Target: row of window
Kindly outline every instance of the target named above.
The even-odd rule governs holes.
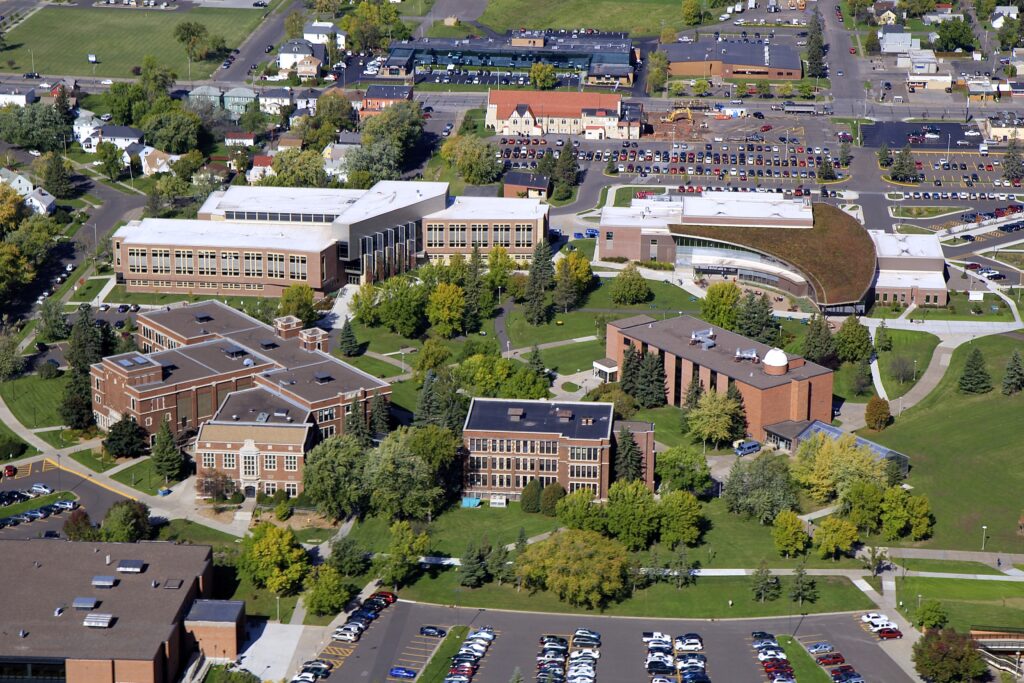
[[[596,465],[569,465],[569,474],[570,478],[579,478],[596,479],[599,475],[599,467]]]
[[[258,457],[254,455],[246,455],[242,457],[242,477],[253,477],[258,476],[258,472],[277,471],[278,467],[278,459],[282,460],[283,471],[288,472],[298,471],[298,455],[279,455],[272,453],[262,453],[262,469],[258,468]],[[201,465],[203,469],[218,469],[218,454],[220,457],[220,469],[227,470],[235,470],[238,466],[238,453],[222,453],[202,452],[201,457]]]
[[[283,490],[287,493],[289,497],[296,497],[298,494],[298,482],[285,482],[283,485]],[[264,494],[272,496],[278,491],[278,482],[263,482]]]
[[[487,457],[470,455],[468,462],[469,470],[482,470],[486,469],[497,470],[536,471],[553,473],[558,471],[558,460],[551,458],[503,457]]]
[[[514,243],[512,239],[512,226],[508,224],[493,225],[483,224],[471,224],[467,232],[467,226],[462,224],[447,225],[447,241],[446,237],[446,226],[442,224],[426,224],[426,248],[457,247],[477,246],[482,247],[496,246],[526,248],[533,247],[535,225],[517,223],[514,227]],[[467,233],[469,238],[467,243]]]
[[[474,453],[483,452],[536,454],[547,455],[556,455],[558,451],[558,441],[546,440],[499,439],[469,438],[469,450]]]
[[[543,476],[537,477],[529,475],[491,475],[472,473],[468,475],[467,484],[468,488],[480,487],[513,488],[520,490],[526,486],[531,481],[538,478],[542,487],[557,482],[557,477],[549,476]],[[584,486],[592,486],[596,493],[596,484],[584,484]],[[570,483],[570,490],[575,490],[572,483]]]
[[[264,221],[283,222],[328,223],[332,222],[337,218],[336,214],[287,213],[279,212],[255,212],[226,210],[225,219],[229,221]]]
[[[569,459],[576,461],[598,461],[601,449],[597,447],[583,447],[573,446],[569,448]]]
[[[172,261],[170,248],[130,248],[128,250],[128,273],[138,273],[169,274],[173,271],[177,275],[188,275],[213,276],[218,275],[218,252],[213,250],[174,249]],[[219,255],[219,275],[226,277],[238,277],[243,273],[247,277],[285,279],[286,275],[292,280],[308,280],[307,256],[301,255],[277,253],[221,251]]]

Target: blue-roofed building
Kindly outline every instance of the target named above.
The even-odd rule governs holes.
[[[908,456],[865,438],[845,432],[837,427],[818,420],[811,421],[787,421],[765,426],[766,438],[766,444],[773,446],[781,450],[795,452],[801,442],[821,433],[831,440],[837,440],[848,435],[853,436],[858,447],[865,447],[872,451],[877,459],[896,462],[905,476],[909,470],[909,460]]]

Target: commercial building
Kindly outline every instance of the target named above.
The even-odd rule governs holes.
[[[920,40],[912,36],[911,32],[898,25],[886,25],[879,28],[877,35],[879,41],[881,54],[897,54],[906,53],[912,50],[920,50]]]
[[[363,97],[359,113],[360,121],[380,113],[389,107],[400,102],[412,100],[413,90],[412,86],[396,85],[379,85],[375,84],[367,87]]]
[[[764,43],[760,41],[748,42],[703,40],[684,43],[680,42],[662,45],[658,49],[668,57],[668,71],[671,76],[718,78],[742,78],[784,80],[799,80],[802,76],[802,66],[799,53],[792,47],[785,45]]]
[[[657,353],[663,361],[666,378],[666,400],[670,405],[681,406],[690,383],[699,382],[706,391],[725,392],[734,385],[742,394],[747,420],[747,431],[754,439],[765,440],[767,426],[788,420],[819,420],[832,422],[833,371],[803,358],[755,341],[687,315],[661,320],[641,315],[608,323],[606,342],[607,358],[594,362],[595,373],[612,381],[617,380],[626,348],[632,347],[643,353]]]
[[[184,621],[198,603],[208,602],[212,611],[223,610],[221,601],[205,601],[213,591],[213,560],[210,546],[148,542],[132,543],[70,542],[36,539],[32,540],[0,540],[0,581],[7,586],[18,586],[4,597],[4,627],[0,639],[0,681],[65,681],[69,683],[170,683],[179,680],[183,667],[197,647],[210,659],[224,659],[238,649],[242,634],[238,629],[187,632]],[[244,619],[244,605],[235,605],[232,612]]]
[[[539,479],[542,486],[557,482],[569,492],[584,488],[591,489],[597,498],[605,498],[612,479],[612,467],[616,436],[624,425],[631,432],[642,453],[643,481],[654,489],[654,443],[653,424],[645,422],[615,422],[612,403],[473,398],[463,429],[463,443],[467,452],[465,486],[465,494],[476,496],[503,496],[518,500],[523,488],[532,480]]]
[[[38,99],[34,89],[18,86],[4,85],[0,87],[0,107],[7,106],[16,106],[23,107],[34,102]]]
[[[178,436],[195,435],[196,463],[200,478],[215,471],[226,473],[246,494],[254,495],[257,490],[287,490],[291,495],[300,492],[304,450],[320,439],[344,433],[344,419],[353,409],[368,413],[370,400],[376,395],[390,396],[390,385],[329,355],[327,333],[318,328],[302,329],[301,321],[291,316],[277,318],[271,327],[217,301],[206,302],[140,313],[137,317],[139,351],[111,356],[92,366],[93,410],[98,426],[105,430],[127,415],[153,437],[165,421]],[[274,466],[255,455],[274,452]]]
[[[551,30],[527,30],[509,31],[505,36],[463,39],[426,38],[392,43],[389,56],[379,73],[380,77],[405,78],[431,70],[461,67],[528,71],[535,62],[550,64],[557,69],[581,74],[586,84],[612,86],[633,84],[637,55],[627,34],[623,33],[578,32]]]
[[[946,283],[944,254],[937,236],[933,234],[922,235],[892,234],[882,231],[870,230],[869,234],[875,245],[878,267],[874,290],[874,301],[883,305],[899,302],[903,307],[913,303],[919,306],[945,306],[948,302]]]
[[[641,105],[624,103],[620,95],[586,92],[489,90],[484,124],[497,134],[536,136],[550,134],[576,135],[591,139],[638,139],[642,133],[643,113]]]
[[[410,270],[423,258],[445,259],[456,253],[469,253],[475,243],[485,250],[498,244],[523,259],[528,257],[537,241],[547,235],[548,207],[535,199],[449,197],[447,183],[382,181],[369,190],[234,186],[212,193],[199,210],[196,220],[141,218],[119,228],[112,237],[115,272],[129,291],[225,294],[279,295],[291,283],[305,283],[318,292],[332,291],[347,283],[381,280]]]

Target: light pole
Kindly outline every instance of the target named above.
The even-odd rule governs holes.
[[[280,595],[276,596],[277,612],[277,620],[280,624],[281,619],[280,612]]]
[[[981,550],[984,551],[985,549],[986,540],[987,536],[987,525],[982,525],[983,534],[982,535],[982,543]]]
[[[916,383],[917,377],[917,369],[918,361],[915,357],[914,362],[914,380]]]
[[[918,609],[920,609],[921,605],[922,596],[923,595],[919,594],[917,596],[918,601],[917,604]]]

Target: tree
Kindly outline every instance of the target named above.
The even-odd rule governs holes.
[[[339,349],[344,357],[351,357],[359,354],[360,345],[352,328],[349,318],[346,315],[339,338]]]
[[[918,496],[910,496],[906,502],[906,511],[909,518],[909,531],[913,540],[921,540],[931,535],[932,528],[934,524],[934,518],[931,512],[930,505],[928,498],[922,494]]]
[[[547,376],[547,370],[538,346],[534,344],[527,358],[527,364],[531,371],[540,376]]]
[[[668,74],[668,61],[666,53],[660,51],[648,53],[648,72],[647,91],[649,95],[654,95],[664,88]]]
[[[636,268],[635,264],[630,263],[612,280],[610,292],[611,298],[614,303],[622,305],[632,305],[648,301],[652,296],[651,291],[646,281]]]
[[[342,537],[330,542],[330,553],[324,562],[344,577],[357,576],[365,572],[370,564],[365,549],[354,539],[350,537]]]
[[[56,297],[50,297],[45,299],[40,307],[40,337],[52,341],[64,339],[68,337],[70,330],[60,299]]]
[[[578,305],[581,293],[578,288],[571,275],[570,264],[568,258],[564,258],[559,260],[555,267],[555,288],[553,294],[553,301],[556,307],[564,312],[567,312]]]
[[[914,643],[912,657],[917,673],[923,678],[934,683],[966,683],[972,681],[982,680],[988,672],[988,666],[976,648],[973,640],[969,635],[959,633],[953,628],[945,628],[938,630],[927,630],[922,637]]]
[[[516,559],[515,567],[517,578],[530,590],[547,589],[569,604],[597,609],[623,595],[626,589],[629,564],[628,552],[621,543],[603,537],[594,531],[568,530],[556,534],[544,541],[530,545]]]
[[[855,365],[851,386],[853,393],[858,396],[866,395],[873,392],[873,379],[870,366],[867,362],[860,362]]]
[[[755,88],[757,93],[761,97],[770,97],[772,93],[771,90],[771,82],[764,80],[759,80],[756,84]]]
[[[466,304],[465,295],[462,288],[456,285],[447,283],[440,283],[429,296],[426,311],[428,319],[437,334],[444,338],[450,338],[461,331]]]
[[[622,369],[620,375],[620,385],[623,391],[630,395],[635,395],[637,391],[640,376],[642,357],[637,349],[632,346],[628,346],[624,351]]]
[[[736,421],[739,408],[737,402],[726,395],[711,391],[702,395],[698,402],[697,407],[690,411],[688,418],[692,433],[703,441],[706,449],[707,442],[710,441],[714,444],[719,444],[729,440],[733,433],[733,426]]]
[[[122,500],[113,504],[108,510],[102,523],[100,531],[105,541],[110,542],[132,543],[150,538],[152,531],[149,519],[149,508],[144,503],[133,500]]]
[[[438,476],[441,465],[456,454],[453,452],[432,454],[439,459],[430,463],[417,448],[416,434],[419,428],[401,428],[387,436],[368,460],[364,473],[364,487],[368,490],[372,509],[382,516],[391,519],[430,519],[445,499]]]
[[[483,278],[483,262],[478,245],[474,245],[469,262],[463,287],[465,302],[462,325],[466,333],[479,331],[482,317],[485,311],[488,315],[493,308],[492,292],[484,286]]]
[[[66,385],[59,411],[60,416],[64,424],[73,429],[84,430],[94,423],[94,415],[92,409],[92,396],[90,375],[71,368],[69,372],[69,379]],[[4,378],[0,372],[0,379]],[[0,366],[0,371],[4,370]]]
[[[561,499],[556,506],[556,515],[559,523],[569,528],[587,530],[604,533],[607,526],[607,509],[594,501],[594,492],[588,488],[580,488]]]
[[[753,459],[738,459],[733,466],[723,491],[723,496],[727,508],[732,512],[755,518],[762,524],[771,524],[781,510],[796,509],[798,502],[798,494],[790,472],[787,458],[764,453]]]
[[[852,155],[850,142],[845,139],[841,141],[838,159],[840,167],[848,167],[852,159]]]
[[[692,90],[695,95],[699,97],[702,97],[708,93],[711,87],[709,81],[705,79],[697,79],[695,83],[692,87]]]
[[[881,506],[881,520],[883,537],[888,541],[895,541],[904,535],[910,522],[910,515],[908,507],[910,496],[902,487],[892,486],[885,491]]]
[[[77,508],[70,513],[69,517],[65,520],[62,530],[65,537],[71,541],[96,541],[101,540],[100,530],[92,525],[91,520],[87,512],[82,508]]]
[[[894,379],[903,384],[915,377],[915,367],[913,361],[906,356],[897,355],[892,357],[889,363],[889,370]]]
[[[745,407],[742,394],[736,384],[732,383],[728,387],[726,394],[727,398],[732,400],[736,405],[736,409],[730,414],[731,420],[730,436],[734,440],[740,440],[745,438],[747,434],[747,421]]]
[[[284,23],[286,39],[297,39],[302,38],[305,21],[303,15],[297,11],[293,11],[286,16]]]
[[[754,599],[761,603],[768,601],[775,601],[781,594],[781,587],[779,578],[773,575],[763,560],[758,568],[753,571],[751,582],[751,588]]]
[[[856,527],[848,521],[834,517],[828,517],[819,525],[814,535],[814,541],[819,550],[822,558],[830,557],[834,560],[842,553],[848,553],[859,538]]]
[[[478,588],[488,581],[489,576],[486,565],[486,558],[489,548],[485,542],[482,546],[475,541],[470,540],[464,553],[460,559],[460,565],[459,569],[460,577],[459,582],[461,586],[472,588]]]
[[[816,175],[819,182],[826,182],[835,181],[838,177],[832,160],[826,157],[818,167]]]
[[[888,425],[892,417],[890,410],[889,402],[877,396],[873,396],[868,403],[865,414],[865,420],[868,427],[876,431],[881,431]]]
[[[938,37],[933,43],[934,50],[945,52],[955,52],[958,48],[966,52],[973,50],[975,43],[975,38],[971,25],[961,19],[953,19],[953,20],[941,22],[937,29]]]
[[[520,499],[520,506],[522,511],[526,513],[536,513],[540,511],[540,501],[542,493],[542,486],[539,479],[532,478],[523,489]]]
[[[157,434],[151,456],[154,469],[157,475],[163,477],[166,485],[172,479],[176,480],[181,474],[184,463],[182,453],[175,443],[174,438],[169,426],[169,422],[164,420]]]
[[[659,492],[663,495],[673,491],[687,491],[699,495],[709,489],[712,483],[711,473],[705,456],[689,445],[679,445],[658,453],[656,461],[656,473],[659,479]]]
[[[427,291],[425,286],[415,283],[410,276],[396,276],[388,279],[376,288],[378,293],[376,303],[380,322],[390,330],[408,338],[415,336],[425,321],[425,309],[427,301]]]
[[[659,42],[663,44],[668,44],[672,43],[676,41],[677,35],[675,31],[670,27],[666,27],[662,29],[660,35]]]
[[[962,393],[981,394],[987,393],[992,390],[991,378],[986,368],[984,358],[980,348],[974,346],[968,355],[963,372],[959,380],[959,388]]]
[[[701,302],[701,318],[710,324],[718,326],[732,331],[737,326],[737,309],[742,293],[736,283],[731,282],[716,282],[708,287],[705,297]]]
[[[539,511],[546,516],[553,517],[556,515],[558,502],[566,495],[565,489],[558,482],[553,482],[544,486],[540,496]]]
[[[665,390],[666,380],[663,362],[661,355],[653,351],[643,354],[636,380],[634,396],[641,407],[646,408],[655,408],[665,405],[667,399]]]
[[[808,27],[809,31],[806,62],[806,75],[813,78],[825,77],[827,74],[827,69],[824,64],[824,42],[822,33],[820,12],[819,14],[816,7],[814,16]]]
[[[691,492],[677,490],[662,495],[661,499],[657,506],[657,517],[659,521],[659,540],[670,547],[674,547],[680,544],[689,545],[695,544],[700,537],[703,520],[701,504]]]
[[[631,432],[626,426],[622,426],[616,440],[616,449],[614,467],[616,480],[625,481],[632,481],[640,479],[643,474],[643,467],[642,454]]]
[[[478,137],[471,135],[455,135],[447,139],[442,146],[440,152],[441,158],[457,171],[467,183],[479,185],[493,182],[499,177],[502,168],[500,162],[495,159],[495,147]]]
[[[808,576],[803,562],[795,568],[789,594],[791,600],[798,603],[802,608],[803,601],[814,602],[818,599],[818,591],[816,587],[816,580]]]
[[[640,481],[619,481],[610,486],[608,492],[608,501],[606,506],[608,534],[622,542],[630,551],[648,548],[658,529],[658,508],[649,489]]]
[[[202,121],[197,115],[178,106],[167,109],[163,111],[151,113],[140,121],[140,127],[144,132],[148,143],[162,150],[172,153],[184,153],[197,147],[199,135],[202,128]]]
[[[278,595],[290,595],[298,591],[310,569],[308,557],[291,528],[276,526],[268,522],[262,522],[253,528],[251,533],[242,539],[241,550],[237,565],[239,573],[258,587],[265,588]]]
[[[784,557],[793,557],[803,553],[810,544],[810,538],[804,530],[804,524],[793,510],[782,510],[776,516],[773,522],[772,535],[776,550]]]
[[[429,536],[424,532],[416,535],[408,521],[399,521],[392,524],[390,531],[391,540],[386,554],[379,554],[374,559],[374,566],[382,583],[398,588],[408,579],[419,563],[419,558],[426,553],[429,545]]]
[[[1024,363],[1019,352],[1020,351],[1014,350],[1008,362],[1002,383],[1002,393],[1005,395],[1012,395],[1024,390]]]
[[[190,21],[185,21],[178,24],[174,30],[174,38],[185,48],[186,54],[190,62],[200,60],[205,57],[205,46],[209,38],[209,33],[207,28],[201,23]]]
[[[368,496],[362,477],[367,461],[367,454],[361,443],[353,435],[329,437],[308,452],[303,473],[304,492],[317,507],[318,512],[332,519],[341,519],[365,509]]]
[[[303,599],[306,608],[315,615],[337,614],[341,612],[353,593],[351,585],[344,582],[340,572],[328,565],[322,565],[314,568],[306,580],[305,587],[306,593]]]
[[[688,26],[696,25],[701,23],[701,9],[699,0],[682,0],[682,22]]]
[[[899,152],[893,160],[890,169],[889,177],[894,181],[901,182],[917,182],[918,176],[912,150],[908,144]]]
[[[695,380],[691,380],[687,386],[683,401],[683,408],[688,411],[694,409],[698,405],[700,398],[704,395],[704,390],[702,382]]]
[[[734,331],[746,337],[769,345],[778,339],[779,325],[775,320],[772,305],[767,295],[757,296],[752,292],[747,292],[738,303],[736,312],[735,327]]]
[[[870,54],[878,54],[881,50],[880,41],[875,31],[868,31],[863,48]]]
[[[887,144],[881,144],[877,151],[877,158],[879,166],[885,168],[891,165],[893,162],[891,151]]]
[[[238,123],[239,127],[244,131],[251,133],[260,133],[265,131],[270,123],[270,116],[262,111],[257,100],[252,100],[246,107],[243,113],[239,116]]]
[[[369,427],[372,435],[384,435],[389,431],[390,425],[390,412],[389,403],[383,394],[378,393],[374,395],[370,402]]]
[[[74,193],[74,186],[71,181],[70,174],[62,157],[54,151],[45,156],[43,176],[43,186],[58,199],[65,199],[71,197]]]
[[[797,450],[793,473],[795,480],[807,489],[815,500],[823,503],[837,497],[841,498],[847,489],[856,481],[870,481],[881,484],[885,476],[884,465],[867,446],[858,446],[854,436],[847,434],[835,440],[823,434],[817,434],[810,438],[803,440]]]
[[[503,545],[498,545],[494,546],[487,555],[486,562],[487,573],[490,575],[491,579],[501,585],[512,582],[515,577],[514,565],[511,561],[511,555],[508,549]]]
[[[120,176],[124,168],[123,153],[115,144],[103,141],[96,146],[96,154],[103,172],[111,181],[116,181]]]
[[[103,440],[103,446],[110,455],[116,458],[129,457],[137,457],[145,453],[149,444],[146,432],[138,425],[132,417],[126,415],[111,426],[107,438]]]
[[[818,315],[813,315],[808,324],[808,329],[804,341],[803,354],[809,361],[828,366],[832,364],[836,356],[835,344],[824,318]]]
[[[530,67],[529,78],[530,82],[533,87],[540,90],[546,90],[554,88],[558,82],[558,78],[554,66],[550,64],[540,62],[536,62]]]
[[[571,153],[566,153],[560,155],[556,162],[555,167],[553,171],[552,178],[556,185],[562,185],[566,187],[572,187],[577,185],[579,180],[580,167],[578,166],[576,155]]]
[[[266,175],[259,181],[260,185],[284,187],[326,187],[329,183],[329,179],[324,168],[321,153],[313,149],[303,150],[295,148],[285,150],[274,156],[272,166],[274,174]],[[348,160],[349,172],[353,170],[352,161]]]
[[[527,321],[532,325],[538,325],[547,321],[548,315],[547,295],[544,289],[543,281],[541,277],[534,274],[540,269],[535,263],[531,263],[530,272],[526,290],[526,308],[525,313]]]
[[[840,509],[842,513],[859,531],[869,534],[877,531],[882,510],[882,502],[884,491],[882,484],[878,482],[866,480],[852,482],[843,495],[840,502]]]
[[[833,338],[837,356],[840,361],[857,363],[868,360],[871,356],[873,346],[869,330],[854,316],[849,316],[845,320]]]
[[[948,613],[939,600],[930,599],[923,602],[915,612],[914,619],[914,623],[926,632],[931,630],[944,628],[949,620]]]

